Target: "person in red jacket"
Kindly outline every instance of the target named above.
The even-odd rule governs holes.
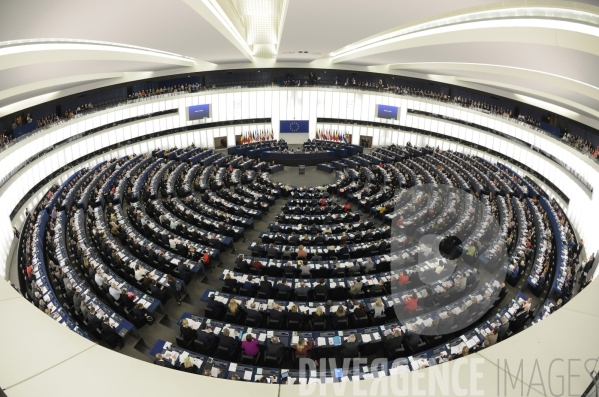
[[[398,279],[398,283],[400,287],[401,287],[409,281],[409,276],[402,271],[399,274]]]
[[[412,294],[411,298],[404,298],[404,303],[405,305],[404,310],[408,310],[411,314],[412,313],[417,309],[418,305],[418,299],[416,293],[412,293]]]
[[[252,267],[255,269],[261,272],[264,267],[264,265],[260,262],[259,258],[255,257],[253,258]]]

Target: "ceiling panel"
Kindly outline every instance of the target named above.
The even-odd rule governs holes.
[[[33,38],[70,38],[96,40],[129,44],[171,52],[214,63],[247,61],[233,45],[195,11],[181,0],[129,0],[125,1],[117,0],[88,1],[72,0],[22,0],[15,2],[5,0],[0,18],[0,41]],[[5,5],[9,3],[14,12],[6,12]]]
[[[366,2],[362,0],[330,0],[326,1],[308,0],[290,0],[278,56],[287,59],[293,59],[294,55],[288,52],[307,51],[311,53],[320,53],[324,56],[344,46],[392,28],[424,18],[429,18],[441,13],[473,6],[499,2],[495,0],[460,0],[456,1],[436,0],[419,1],[407,0],[378,0],[374,2]],[[317,55],[309,56],[301,54],[297,58],[311,61],[321,56]]]

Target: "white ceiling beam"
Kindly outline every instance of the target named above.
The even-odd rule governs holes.
[[[231,13],[225,12],[217,0],[183,0],[188,5],[208,22],[235,46],[250,62],[254,60],[253,52],[249,47],[245,38],[245,34],[241,34],[239,26],[239,21],[232,20]],[[196,38],[204,41],[209,45],[210,37]]]
[[[276,60],[279,54],[281,40],[287,14],[287,12],[289,4],[289,0],[283,0],[283,3],[281,9],[281,13],[279,21],[279,25],[277,31],[277,37],[276,50],[277,52],[275,58]]]
[[[0,43],[0,70],[29,65],[53,62],[92,60],[107,60],[144,62],[175,66],[193,67],[195,63],[193,59],[188,57],[140,47],[129,46],[116,43],[88,42],[76,40],[70,41],[66,40],[54,42],[50,39],[38,39],[40,40],[18,42],[14,45],[9,42]]]
[[[561,47],[589,53],[595,55],[599,55],[599,28],[565,21],[530,19],[522,19],[475,22],[430,29],[404,35],[391,40],[381,41],[368,46],[345,52],[340,55],[332,57],[334,63],[344,62],[377,54],[414,48],[438,45],[487,42],[491,44],[497,42],[522,43]]]

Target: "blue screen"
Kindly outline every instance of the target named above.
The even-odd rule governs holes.
[[[280,133],[309,133],[309,120],[280,120]]]
[[[201,105],[197,105],[191,106],[188,109],[188,119],[189,121],[202,119],[206,118],[210,118],[210,104],[205,104]]]
[[[377,108],[377,118],[394,119],[398,120],[398,107],[386,105],[383,105],[379,104]]]

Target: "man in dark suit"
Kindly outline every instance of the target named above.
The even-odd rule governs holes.
[[[313,241],[314,245],[319,245],[324,243],[324,239],[320,232],[318,233],[314,239]]]
[[[386,330],[383,339],[383,346],[391,352],[395,352],[395,349],[402,347],[403,334],[400,328],[396,328],[392,330]]]
[[[328,290],[328,286],[323,278],[322,278],[318,280],[318,282],[319,284],[314,287],[314,292],[315,296],[323,295],[326,296]]]
[[[292,274],[297,275],[298,271],[298,269],[294,266],[292,262],[289,261],[283,266],[283,270],[284,274]]]
[[[360,275],[361,271],[361,269],[357,262],[358,261],[354,261],[351,267],[348,268],[347,272],[348,276],[355,276]]]
[[[279,358],[283,355],[284,351],[284,346],[276,336],[273,336],[271,339],[266,342],[266,356],[270,356],[274,357]]]
[[[580,284],[584,284],[586,281],[588,274],[591,270],[593,266],[595,258],[595,254],[593,253],[588,261],[585,263],[583,268],[581,274],[579,282]]]
[[[263,317],[259,310],[258,309],[256,302],[252,302],[250,306],[248,307],[247,308],[247,318],[253,318],[257,324],[260,323]]]
[[[297,299],[299,297],[306,298],[308,298],[307,297],[309,290],[304,281],[300,281],[300,285],[298,288],[297,286],[294,292]]]
[[[340,353],[342,357],[346,358],[350,358],[357,357],[358,355],[359,342],[357,339],[355,334],[350,334],[345,341],[341,343]]]
[[[273,240],[275,244],[280,244],[278,245],[284,244],[285,240],[285,239],[281,234],[280,232],[277,232]]]
[[[178,266],[177,264],[179,274],[179,278],[184,279],[187,277],[188,272],[188,268],[186,264],[186,263],[181,260],[179,260]]]
[[[217,340],[217,336],[213,333],[212,329],[204,323],[202,323],[199,330],[197,334],[197,340],[198,340],[204,343],[204,346],[208,346]]]
[[[109,318],[107,317],[108,316],[104,317],[104,320],[101,325],[102,333],[106,335],[107,336],[111,336],[116,334],[115,330],[113,328],[110,324],[109,322]]]
[[[443,335],[451,333],[451,327],[452,327],[454,323],[454,319],[451,312],[447,310],[447,318],[441,320],[438,327],[438,333],[439,335]]]
[[[254,288],[253,277],[252,275],[248,275],[248,277],[246,281],[244,282],[243,287],[243,288],[247,290],[249,295],[251,295],[253,291]]]
[[[332,277],[345,277],[346,273],[344,268],[342,268],[340,263],[338,263],[332,273]]]
[[[214,294],[210,294],[207,304],[207,307],[211,309],[216,313],[220,312],[224,310],[225,306],[222,302],[216,301]]]
[[[158,251],[157,253],[156,260],[157,265],[158,263],[158,268],[159,270],[164,268],[167,264],[167,261],[165,257],[164,256],[164,252],[162,251]]]
[[[150,251],[149,249],[147,255],[150,262],[152,263],[157,259],[157,255],[155,251],[152,248]]]
[[[418,351],[418,346],[420,339],[420,334],[418,333],[419,327],[417,324],[413,324],[412,329],[410,330],[406,330],[405,335],[404,333],[404,338],[406,341],[406,345],[414,351]]]
[[[467,285],[471,285],[475,282],[477,278],[477,273],[479,271],[475,268],[474,268],[472,273],[468,275],[467,279],[466,280]]]
[[[467,305],[463,304],[460,309],[461,311],[454,318],[454,324],[458,325],[460,329],[465,327],[467,323],[470,318]]]
[[[382,240],[379,244],[377,248],[380,254],[385,254],[389,248],[389,244],[384,240]]]
[[[336,250],[336,253],[340,256],[344,255],[349,253],[349,249],[347,244],[344,244],[344,245]]]
[[[281,227],[280,227],[278,222],[275,222],[271,229],[272,232],[279,232],[281,231]]]
[[[182,256],[184,257],[188,257],[188,248],[185,244],[179,243],[178,243],[176,247],[177,253]]]
[[[292,232],[290,237],[289,238],[289,244],[292,245],[297,245],[299,241],[299,237],[294,233],[296,232]]]
[[[262,256],[265,251],[262,244],[258,243],[252,247],[252,255],[256,257],[262,257]]]
[[[382,280],[379,280],[378,283],[367,288],[366,291],[367,292],[369,296],[373,296],[382,295],[384,291],[384,288]]]
[[[159,353],[157,353],[155,357],[154,364],[168,368],[175,368],[175,366],[169,361],[167,361],[163,359],[163,355]]]
[[[101,328],[102,321],[96,316],[96,312],[93,308],[89,313],[87,317],[88,327],[91,330],[97,330],[95,329]]]
[[[270,244],[268,249],[267,250],[267,255],[268,255],[272,256],[276,258],[278,256],[279,252],[280,251],[276,248],[275,248],[274,244]]]
[[[502,317],[501,321],[501,325],[499,326],[498,333],[498,340],[503,340],[507,338],[507,336],[509,329],[509,325],[510,325],[508,321],[505,317]]]
[[[265,293],[267,297],[271,297],[270,296],[272,285],[267,275],[263,276],[263,280],[260,282],[260,286],[259,291]]]
[[[270,320],[275,321],[279,321],[283,319],[284,315],[285,314],[281,311],[279,303],[275,303],[269,313],[269,316]]]
[[[224,347],[230,350],[235,348],[238,344],[238,340],[237,339],[230,336],[230,332],[229,328],[225,328],[221,333],[219,336],[219,347]]]
[[[581,239],[575,247],[574,246],[573,253],[576,254],[578,256],[580,256],[580,254],[583,248],[584,244],[584,240]]]
[[[277,284],[277,288],[279,292],[284,293],[291,291],[291,287],[288,283],[286,278],[282,278],[280,282]]]

